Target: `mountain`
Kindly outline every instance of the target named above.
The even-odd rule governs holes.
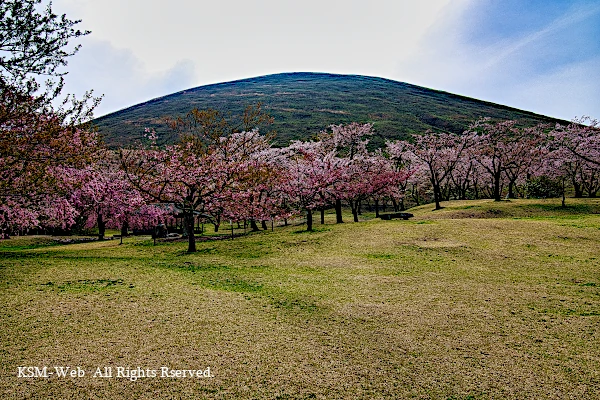
[[[464,131],[470,123],[481,117],[490,117],[494,119],[516,119],[522,125],[534,125],[538,123],[563,123],[567,122],[510,107],[396,81],[381,78],[355,75],[340,75],[324,73],[282,73],[229,82],[202,86],[182,91],[145,102],[101,117],[93,121],[109,146],[113,148],[133,144],[142,137],[145,128],[155,128],[163,143],[175,140],[174,134],[165,123],[164,118],[183,115],[193,108],[204,109],[213,108],[231,116],[240,115],[246,106],[261,102],[264,109],[276,120],[270,128],[276,130],[276,145],[284,145],[295,139],[308,139],[332,124],[356,122],[373,122],[376,135],[371,141],[378,146],[388,139],[401,139],[415,133],[422,133],[429,129],[457,133]]]

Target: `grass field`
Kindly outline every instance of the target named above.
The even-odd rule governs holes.
[[[410,221],[369,219],[359,223],[316,225],[316,232],[304,233],[301,226],[281,228],[230,240],[199,242],[197,254],[186,254],[186,243],[160,243],[154,247],[150,238],[130,238],[122,246],[115,241],[55,246],[48,237],[17,238],[0,242],[0,334],[1,392],[5,398],[60,399],[114,398],[369,399],[406,398],[431,399],[598,399],[600,391],[600,200],[568,200],[569,209],[560,209],[558,200],[478,201],[444,203],[445,209],[433,212],[430,204],[412,210],[416,217]],[[151,369],[210,369],[211,378],[142,378],[135,380],[117,376],[116,367]],[[85,370],[85,377],[18,378],[18,366],[68,366]],[[92,377],[97,368],[113,366],[113,378]]]

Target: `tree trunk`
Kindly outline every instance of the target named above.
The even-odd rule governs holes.
[[[320,214],[320,222],[323,226],[325,223],[325,207],[321,207]]]
[[[562,199],[561,206],[564,208],[566,206],[565,195],[565,178],[561,179]]]
[[[221,214],[217,214],[215,218],[214,227],[215,228],[214,231],[215,233],[218,232],[221,222]]]
[[[340,199],[336,199],[335,205],[336,219],[336,223],[343,223],[342,214],[342,204]]]
[[[415,202],[416,206],[418,206],[420,205],[420,201],[419,190],[417,186],[413,184],[412,187],[411,191],[411,195],[413,199]]]
[[[400,200],[399,204],[400,208],[399,211],[405,211],[405,206],[404,197],[401,197]]]
[[[103,218],[102,214],[98,214],[97,221],[99,234],[98,232],[98,240],[104,240],[106,224]]]
[[[508,197],[509,199],[513,199],[517,197],[515,195],[514,193],[515,181],[513,180],[512,179],[509,183],[509,188]]]
[[[259,231],[259,229],[257,225],[255,220],[253,219],[251,219],[250,222],[251,231],[255,232],[258,231]]]
[[[184,221],[186,228],[188,239],[188,248],[187,252],[190,253],[196,252],[196,245],[194,231],[194,217],[193,212],[187,212],[184,216]]]
[[[460,194],[460,200],[466,200],[467,193],[468,187],[465,186],[461,186],[459,190]]]
[[[121,237],[129,236],[128,235],[128,230],[129,226],[128,221],[129,220],[125,219],[121,227]]]
[[[441,188],[440,190],[440,194],[444,193],[443,194],[443,197],[440,197],[446,201],[450,201],[451,191],[448,184],[446,184],[443,190],[443,192]]]
[[[268,228],[265,220],[262,220],[261,222],[261,226],[263,230],[267,230]]]
[[[307,223],[307,231],[313,231],[313,218],[312,211],[311,209],[307,209],[307,213],[306,217]]]
[[[574,188],[575,193],[574,196],[576,198],[582,198],[583,196],[583,191],[580,183],[576,182],[576,180],[574,179],[572,179],[572,183]]]
[[[501,188],[500,190],[501,175],[500,173],[496,173],[494,177],[494,201],[501,201]]]
[[[375,214],[376,218],[379,217],[379,200],[376,199],[374,202],[375,204]]]
[[[440,186],[435,184],[433,184],[434,197],[435,205],[435,210],[439,210],[442,209],[440,202],[441,193],[440,192]]]
[[[359,222],[358,219],[358,202],[351,201],[350,204],[352,212],[354,222]]]

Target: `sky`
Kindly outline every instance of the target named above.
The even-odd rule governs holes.
[[[583,116],[600,117],[600,0],[302,0],[218,0],[53,0],[53,12],[83,21],[78,26],[93,32],[80,40],[81,50],[69,60],[66,91],[80,96],[88,89],[105,96],[94,114],[100,116],[158,97],[197,86],[283,72],[322,72],[380,77],[463,95],[568,120]]]

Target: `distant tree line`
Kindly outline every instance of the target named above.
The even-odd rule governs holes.
[[[534,127],[518,127],[516,121],[492,122],[488,119],[480,119],[461,135],[428,132],[415,138],[411,143],[399,141],[387,143],[386,152],[391,159],[413,171],[406,187],[402,188],[405,198],[416,204],[434,201],[438,210],[442,200],[491,198],[499,202],[502,198],[529,197],[563,197],[563,206],[566,189],[572,188],[575,197],[596,197],[600,186],[600,126],[597,120],[586,117],[572,121],[568,126],[538,125]]]
[[[172,121],[173,127],[181,132],[179,141],[172,145],[158,147],[156,134],[148,129],[145,144],[115,152],[103,149],[94,133],[58,124],[46,115],[34,123],[3,125],[2,135],[16,138],[9,147],[13,154],[28,153],[24,158],[3,156],[1,160],[3,194],[0,205],[0,229],[7,233],[38,227],[97,227],[101,239],[107,227],[120,228],[125,235],[131,228],[149,226],[174,218],[175,209],[183,219],[188,238],[188,251],[195,252],[194,227],[199,217],[218,230],[223,221],[248,223],[254,231],[266,226],[266,221],[283,220],[299,215],[305,215],[307,230],[313,230],[313,215],[320,212],[323,224],[325,209],[335,209],[337,223],[343,222],[342,207],[349,207],[356,222],[362,206],[379,208],[391,203],[396,210],[432,201],[438,210],[444,200],[465,199],[543,196],[564,196],[569,186],[576,196],[596,196],[600,186],[600,131],[597,121],[589,119],[577,120],[567,126],[518,127],[514,121],[493,122],[482,118],[461,135],[426,132],[407,141],[387,142],[384,149],[368,150],[368,138],[374,134],[371,124],[332,125],[311,141],[296,141],[283,148],[273,148],[271,139],[252,127],[270,119],[257,104],[246,109],[241,128],[237,129],[219,112],[212,110],[193,110],[184,118]],[[43,140],[20,142],[19,137],[30,137],[30,132],[46,132]]]

